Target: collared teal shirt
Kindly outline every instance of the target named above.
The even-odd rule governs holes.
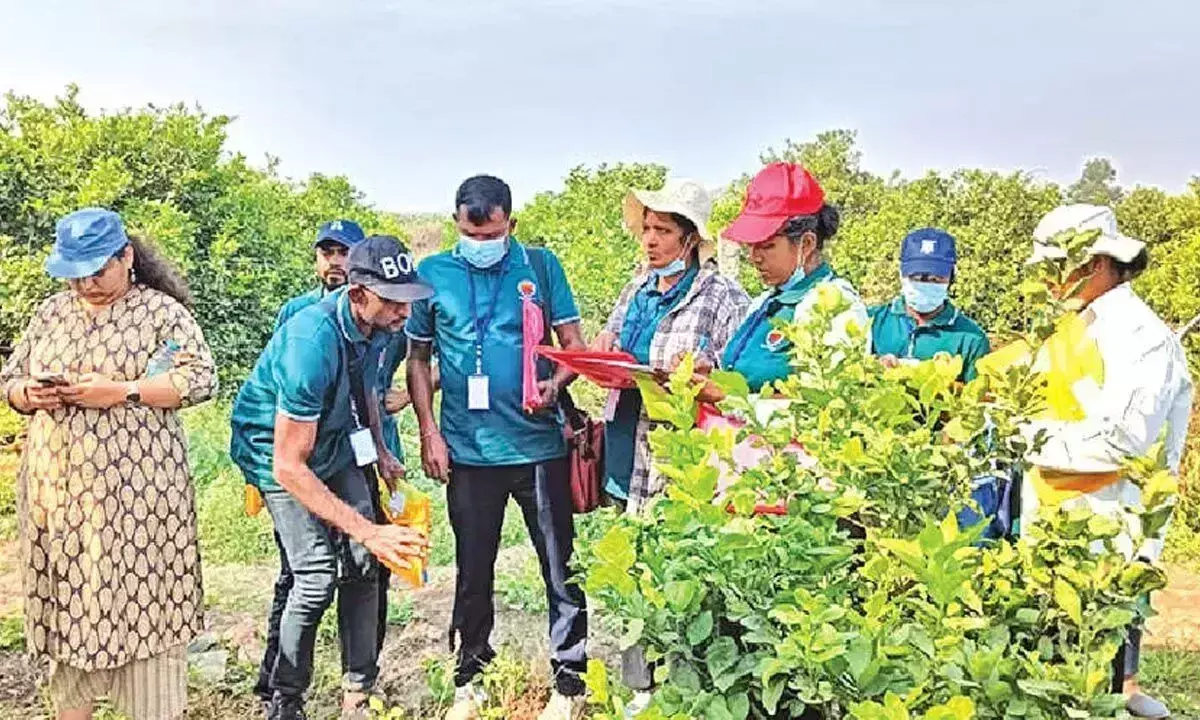
[[[407,336],[402,332],[391,333],[380,351],[377,378],[377,390],[380,401],[380,412],[381,428],[386,447],[397,459],[403,459],[404,453],[399,435],[397,417],[387,412],[384,403],[386,393],[393,387],[395,375],[407,352]]]
[[[689,291],[699,272],[699,266],[691,266],[677,283],[664,292],[657,289],[657,278],[652,275],[631,299],[622,327],[619,341],[621,349],[632,354],[641,364],[649,363],[651,342],[659,324],[665,316]],[[605,456],[606,492],[621,500],[626,500],[634,462],[634,448],[642,405],[640,392],[636,389],[621,390],[612,420],[605,424]]]
[[[323,287],[318,287],[313,290],[292,298],[280,309],[275,322],[274,330],[278,330],[292,317],[304,309],[318,303],[331,293]]]
[[[975,365],[977,360],[990,352],[990,343],[984,331],[972,320],[947,301],[942,310],[924,325],[920,325],[908,314],[904,298],[898,297],[890,303],[870,308],[871,328],[871,353],[877,356],[889,355],[926,361],[941,351],[963,359],[963,368],[959,380],[970,381],[976,376]]]
[[[365,389],[375,387],[379,352],[388,334],[376,333],[368,340],[354,323],[346,293],[341,289],[320,302],[299,311],[274,334],[236,398],[232,413],[231,457],[242,470],[247,482],[265,492],[280,491],[273,477],[273,445],[276,414],[282,414],[297,421],[318,423],[315,444],[307,464],[319,478],[326,479],[355,464],[348,436],[358,426],[351,408],[350,362],[362,363]],[[359,413],[362,427],[368,423],[365,413]]]
[[[527,295],[540,305],[547,303],[552,326],[579,321],[579,312],[559,260],[547,249],[528,249],[511,237],[505,259],[486,271],[472,267],[454,251],[441,253],[422,260],[417,273],[436,290],[434,297],[414,303],[405,331],[412,340],[432,343],[437,354],[441,381],[441,428],[453,462],[466,465],[493,466],[536,463],[565,456],[566,450],[559,413],[545,411],[529,414],[522,409],[522,298]],[[489,378],[489,410],[468,410],[467,379],[476,372],[476,342],[482,347],[482,373]],[[531,252],[543,252],[549,288],[540,287],[529,258]],[[476,314],[481,321],[490,317],[481,339],[477,337]],[[549,366],[542,363],[543,377],[549,377]],[[476,298],[472,311],[471,287]]]
[[[766,384],[787,378],[792,372],[789,354],[790,345],[774,325],[793,321],[797,306],[814,287],[835,277],[829,265],[823,264],[795,285],[784,291],[775,290],[764,297],[742,323],[726,346],[722,361],[722,368],[738,372],[744,376],[752,392],[759,393]]]

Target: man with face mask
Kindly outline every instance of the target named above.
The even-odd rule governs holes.
[[[293,316],[301,310],[318,302],[330,293],[346,284],[347,280],[346,265],[349,251],[364,239],[364,232],[357,223],[346,219],[325,222],[320,226],[314,246],[315,254],[315,272],[321,284],[319,287],[291,299],[282,307],[277,316],[275,326],[276,331]]]
[[[981,328],[949,301],[949,292],[954,276],[957,256],[955,238],[946,231],[933,228],[921,228],[908,234],[902,241],[900,259],[901,295],[889,303],[870,308],[871,326],[870,349],[887,366],[930,359],[940,352],[960,357],[963,364],[959,380],[968,381],[976,377],[975,362],[990,351],[989,340]]]
[[[450,640],[460,639],[455,681],[455,702],[446,718],[460,720],[477,717],[482,698],[477,677],[495,654],[488,641],[494,622],[493,592],[494,566],[508,497],[517,501],[538,554],[549,601],[551,661],[555,691],[542,717],[566,720],[581,715],[585,688],[580,676],[586,669],[586,612],[583,592],[568,571],[574,534],[568,461],[556,395],[572,378],[568,371],[539,371],[537,409],[529,413],[524,406],[524,301],[539,304],[564,349],[584,349],[578,309],[558,258],[543,248],[528,248],[513,238],[512,199],[508,185],[493,176],[476,176],[465,181],[456,194],[454,219],[461,237],[453,250],[427,258],[420,264],[419,274],[438,289],[432,298],[414,304],[406,329],[411,344],[407,367],[408,389],[419,424],[423,467],[428,476],[447,483],[447,505],[456,543],[457,582]],[[435,347],[441,375],[441,423],[433,413],[431,361]]]

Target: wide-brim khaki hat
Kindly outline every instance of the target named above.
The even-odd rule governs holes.
[[[712,210],[712,198],[708,191],[698,182],[686,179],[668,179],[661,190],[631,190],[625,198],[623,205],[623,215],[626,226],[636,237],[641,237],[644,227],[644,214],[647,209],[659,213],[676,213],[685,217],[696,225],[698,234],[704,244],[711,244],[712,238],[707,226]]]
[[[1145,247],[1145,243],[1125,235],[1119,232],[1114,211],[1107,207],[1085,204],[1073,204],[1055,208],[1040,220],[1034,231],[1033,250],[1026,264],[1035,264],[1044,260],[1067,258],[1067,251],[1056,242],[1056,237],[1065,232],[1085,232],[1098,230],[1100,234],[1087,250],[1087,258],[1105,255],[1125,264],[1134,260]]]

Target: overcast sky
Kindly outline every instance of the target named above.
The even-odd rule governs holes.
[[[1035,169],[1050,180],[1071,181],[1088,155],[1112,156],[1125,185],[1152,184],[1178,191],[1200,168],[1200,2],[1187,0],[508,0],[0,0],[0,87],[49,99],[71,81],[81,85],[83,103],[93,109],[182,101],[236,117],[229,145],[260,164],[267,153],[281,157],[283,172],[299,178],[313,171],[346,174],[384,209],[448,211],[457,181],[480,170],[500,174],[512,183],[519,201],[555,187],[572,165],[624,161],[661,161],[678,174],[716,185],[755,168],[760,151],[789,137],[804,141],[825,128],[857,128],[867,167],[883,173],[899,167],[906,175],[961,166]]]

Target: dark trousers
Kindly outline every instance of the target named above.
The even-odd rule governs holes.
[[[365,548],[349,539],[320,520],[286,492],[266,493],[264,500],[274,522],[281,563],[268,623],[267,644],[254,693],[265,700],[275,695],[302,696],[311,681],[316,634],[321,618],[337,592],[339,636],[341,649],[344,689],[354,691],[369,690],[378,675],[378,658],[386,628],[388,573]],[[329,480],[329,487],[338,497],[370,519],[380,516],[373,472],[352,467]]]
[[[580,676],[586,669],[587,618],[584,592],[570,576],[569,564],[574,538],[573,511],[566,458],[533,465],[479,467],[453,464],[447,493],[448,509],[456,543],[457,580],[451,632],[452,645],[456,634],[460,641],[454,684],[460,687],[470,682],[495,655],[489,641],[495,619],[493,591],[495,565],[507,501],[511,496],[519,506],[538,556],[548,598],[551,662],[557,688],[563,695],[579,695],[585,691]]]

